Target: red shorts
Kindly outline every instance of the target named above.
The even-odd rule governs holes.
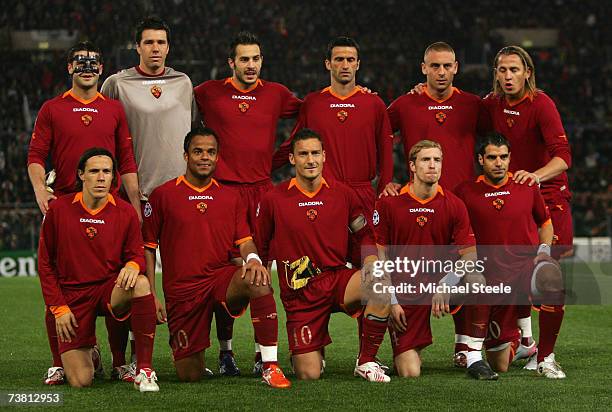
[[[429,346],[432,342],[432,335],[430,321],[431,305],[401,305],[406,317],[407,327],[405,332],[396,331],[391,325],[389,328],[393,353],[395,357],[411,349],[419,350]]]
[[[352,183],[347,184],[353,189],[356,194],[368,225],[373,226],[373,214],[375,205],[376,197],[373,187],[368,181],[360,184]],[[348,261],[355,267],[360,267],[362,259],[366,256],[362,256],[361,245],[359,241],[352,234],[349,238],[349,252]]]
[[[236,266],[228,265],[217,270],[211,276],[211,281],[204,286],[197,295],[192,296],[189,300],[166,300],[169,333],[169,343],[172,349],[174,360],[179,360],[200,352],[211,346],[209,337],[212,318],[215,307],[219,306],[224,308],[229,312],[226,305],[226,298],[227,290],[234,274],[237,270]],[[229,314],[233,317],[239,317],[241,314]]]
[[[511,305],[507,305],[505,306],[491,306],[490,313],[488,331],[484,344],[485,349],[491,349],[501,345],[507,343],[520,339],[520,333],[517,324],[518,315],[517,306]]]
[[[95,329],[97,316],[111,316],[120,321],[126,320],[130,315],[129,311],[120,318],[116,317],[112,312],[110,304],[112,292],[115,286],[116,277],[112,277],[104,282],[99,284],[77,289],[62,288],[62,293],[71,311],[75,317],[79,328],[75,328],[76,336],[72,338],[72,342],[62,342],[58,340],[60,354],[70,350],[86,347],[93,347],[96,343],[96,338]]]
[[[357,317],[362,313],[361,309],[355,312],[349,313],[344,306],[344,297],[347,284],[357,269],[342,268],[336,270],[323,272],[315,277],[304,287],[290,297],[283,299],[283,305],[285,309],[287,318],[286,324],[290,352],[294,355],[312,352],[319,350],[332,342],[328,330],[328,326],[331,313],[338,312],[344,312],[353,317]]]
[[[573,224],[570,203],[566,200],[553,203],[547,203],[549,210],[554,230],[554,234],[552,250],[552,257],[558,260],[560,258],[573,255]]]

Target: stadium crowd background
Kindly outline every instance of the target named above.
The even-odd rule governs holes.
[[[491,67],[493,56],[505,43],[495,28],[545,28],[560,29],[556,47],[529,50],[535,62],[538,87],[547,92],[557,104],[573,151],[573,165],[569,172],[576,236],[609,236],[612,204],[612,41],[611,10],[607,2],[571,0],[525,1],[516,4],[491,0],[466,5],[448,0],[428,3],[394,0],[345,2],[340,10],[331,2],[317,0],[312,2],[259,0],[234,2],[169,0],[164,1],[122,0],[115,1],[11,0],[0,10],[0,46],[2,53],[0,70],[0,250],[32,249],[36,247],[40,217],[26,170],[27,150],[36,113],[44,101],[66,91],[69,87],[64,53],[59,51],[16,51],[10,47],[10,31],[15,30],[47,30],[66,29],[78,32],[78,39],[92,39],[102,50],[105,63],[103,78],[137,62],[131,28],[145,15],[156,14],[166,19],[173,29],[168,65],[189,74],[195,86],[205,80],[229,75],[226,49],[229,38],[241,29],[251,30],[260,37],[265,58],[262,77],[285,84],[300,97],[328,85],[329,77],[323,65],[326,45],[330,38],[342,34],[355,37],[361,46],[361,66],[357,82],[377,92],[387,104],[422,80],[420,65],[424,48],[433,41],[446,40],[455,48],[461,69],[454,82],[458,87],[483,96],[491,90]],[[396,178],[407,179],[398,144],[395,153]],[[285,140],[294,121],[280,123],[278,140]]]

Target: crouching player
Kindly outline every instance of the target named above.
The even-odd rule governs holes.
[[[339,182],[327,182],[322,175],[325,158],[321,137],[313,130],[303,129],[293,136],[289,158],[296,171],[296,177],[280,184],[262,198],[258,214],[256,238],[264,262],[276,260],[283,304],[287,315],[287,330],[293,366],[298,379],[319,379],[324,361],[322,351],[332,341],[327,330],[332,312],[344,312],[353,317],[365,313],[360,341],[360,351],[354,374],[372,382],[389,382],[389,378],[374,360],[386,330],[389,306],[384,300],[368,302],[364,309],[362,302],[366,295],[361,286],[362,271],[345,267],[350,231],[361,238],[361,243],[374,252],[364,259],[368,268],[377,259],[373,231],[368,225],[359,202],[353,190]],[[363,276],[367,279],[372,273],[368,270]]]
[[[510,143],[502,134],[492,133],[478,144],[478,158],[483,174],[474,182],[465,182],[456,189],[456,193],[467,205],[481,259],[487,256],[486,273],[487,284],[492,285],[502,283],[513,286],[513,298],[519,295],[530,296],[534,303],[557,306],[563,297],[563,280],[559,266],[550,256],[550,247],[553,237],[553,228],[549,214],[538,186],[523,185],[515,182],[508,170],[510,162]],[[494,370],[505,372],[514,356],[512,343],[518,343],[521,336],[516,324],[520,313],[519,308],[506,296],[499,306],[480,307],[480,318],[472,323],[488,323],[489,327],[485,329],[474,328],[470,340],[485,340],[488,360]],[[555,361],[554,354],[550,354],[537,365],[538,374],[550,378],[564,378],[565,374]],[[527,298],[522,302],[515,302],[525,305]]]
[[[220,307],[234,318],[239,317],[250,303],[255,337],[261,348],[264,382],[275,388],[289,388],[291,384],[277,364],[277,348],[278,326],[276,306],[271,287],[269,274],[258,256],[247,221],[246,205],[235,190],[219,183],[212,177],[219,158],[217,137],[211,129],[197,128],[189,132],[184,139],[184,157],[187,165],[185,174],[169,181],[154,190],[144,208],[144,234],[147,275],[153,285],[155,277],[155,249],[159,243],[162,262],[164,291],[173,357],[178,378],[183,381],[199,381],[205,371],[204,350],[210,346],[209,332],[214,311]],[[238,269],[230,260],[230,252],[233,246],[238,246],[245,265]],[[162,311],[159,307],[159,319],[163,321]]]
[[[151,368],[151,363],[155,329],[155,303],[146,277],[140,275],[140,268],[144,267],[143,244],[138,217],[133,207],[120,199],[115,199],[109,192],[117,177],[115,160],[107,149],[93,148],[86,151],[79,160],[77,171],[77,193],[64,196],[51,203],[42,225],[39,249],[39,272],[43,295],[46,304],[54,314],[59,341],[59,349],[67,378],[71,386],[80,387],[91,386],[94,374],[94,368],[91,355],[92,347],[96,344],[95,323],[97,315],[111,316],[118,320],[124,320],[131,316],[131,323],[135,337],[139,372],[133,384],[142,392],[159,391],[156,375]]]
[[[446,191],[438,184],[442,169],[442,151],[439,143],[428,140],[421,140],[410,149],[408,163],[413,180],[402,188],[399,195],[382,198],[377,202],[374,221],[377,243],[389,259],[432,255],[439,260],[441,247],[454,245],[451,250],[456,250],[463,261],[475,261],[475,243],[466,207],[452,192]],[[400,377],[419,377],[421,370],[420,351],[432,343],[432,336],[430,322],[430,312],[437,318],[444,312],[450,312],[449,296],[438,293],[433,295],[431,303],[424,301],[424,296],[415,291],[415,295],[401,297],[399,304],[397,296],[392,297],[390,332],[394,356],[395,369]],[[468,281],[468,275],[463,279],[453,272],[449,272],[439,282],[455,287],[460,281]],[[469,282],[482,282],[482,274],[470,273]],[[426,279],[427,273],[415,274],[415,279]],[[415,250],[404,246],[414,245]],[[421,286],[415,284],[417,292]],[[491,371],[492,378],[496,378],[495,374]]]

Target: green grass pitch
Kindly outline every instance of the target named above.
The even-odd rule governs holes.
[[[50,365],[50,356],[43,321],[43,305],[38,278],[12,278],[0,280],[0,391],[60,391],[65,395],[62,409],[79,410],[226,410],[354,410],[400,411],[407,410],[513,410],[520,411],[543,410],[612,410],[612,306],[569,306],[556,349],[557,358],[569,377],[559,382],[537,377],[532,373],[515,366],[497,382],[479,382],[467,379],[463,371],[451,367],[453,332],[450,316],[440,320],[432,319],[434,344],[423,352],[424,363],[421,377],[417,379],[401,379],[394,376],[388,385],[368,383],[352,376],[357,348],[356,323],[346,315],[334,314],[330,327],[333,342],[327,349],[327,368],[323,378],[316,382],[298,382],[293,379],[294,386],[289,390],[272,390],[250,375],[253,354],[252,331],[248,314],[235,323],[234,347],[243,376],[236,378],[215,377],[195,384],[185,384],[177,382],[171,361],[166,325],[158,326],[154,357],[154,365],[159,378],[161,392],[141,394],[129,384],[109,381],[110,357],[103,320],[99,318],[98,331],[107,378],[96,381],[92,388],[77,390],[65,386],[48,388],[42,384],[42,375]],[[280,363],[286,372],[290,372],[283,312],[279,307],[280,316],[279,351]],[[213,338],[213,345],[206,353],[207,365],[216,371],[217,343]],[[392,360],[388,338],[381,348],[380,358],[390,366]],[[537,315],[533,315],[534,333],[537,337]]]

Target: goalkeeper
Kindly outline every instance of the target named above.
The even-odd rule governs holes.
[[[359,359],[353,373],[371,382],[389,382],[389,378],[374,360],[387,328],[389,304],[385,297],[366,300],[367,284],[371,282],[372,262],[377,259],[372,228],[368,226],[356,196],[350,188],[339,182],[325,180],[322,175],[325,154],[320,136],[310,129],[302,129],[296,133],[292,141],[289,159],[296,171],[296,177],[279,185],[262,199],[258,213],[256,235],[257,247],[264,261],[277,261],[282,300],[287,316],[287,331],[294,369],[298,379],[318,379],[322,371],[323,361],[322,350],[332,341],[327,330],[331,312],[343,312],[353,317],[365,314],[360,341]],[[361,240],[365,264],[362,271],[345,267],[350,232]]]

